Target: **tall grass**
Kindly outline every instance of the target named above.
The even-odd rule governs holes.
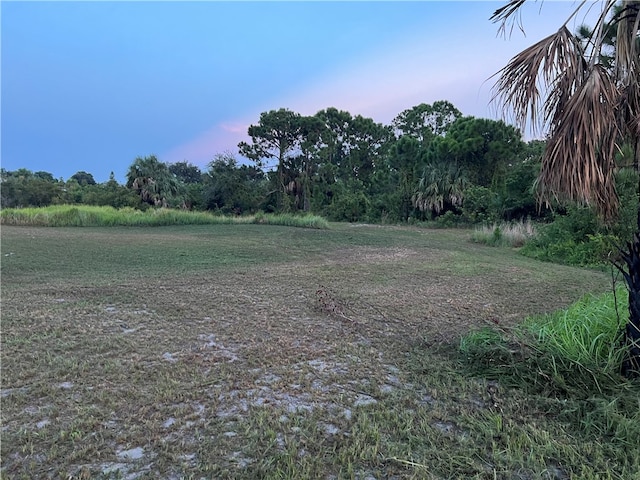
[[[620,287],[615,294],[611,292],[598,296],[587,296],[565,309],[549,314],[529,318],[520,326],[513,329],[488,328],[471,333],[462,339],[460,346],[463,363],[471,373],[496,379],[512,387],[520,388],[530,394],[563,399],[564,405],[559,415],[568,421],[576,424],[586,432],[605,436],[623,445],[640,445],[640,384],[623,378],[619,372],[626,350],[621,340],[621,328],[628,320],[628,292]]]
[[[610,293],[596,297],[591,295],[586,296],[566,309],[546,315],[530,318],[525,321],[524,328],[534,337],[542,351],[557,358],[564,359],[591,371],[615,376],[618,372],[624,356],[624,350],[621,346],[621,329],[628,320],[628,290],[619,287],[615,295]],[[616,310],[616,299],[619,306],[625,306]]]
[[[484,225],[476,228],[471,236],[472,241],[489,245],[494,246],[522,247],[529,239],[535,236],[536,232],[535,226],[528,218],[526,221],[514,222],[506,223],[508,222],[495,223],[492,225]]]
[[[85,206],[58,205],[38,208],[3,209],[0,213],[0,223],[7,225],[30,226],[65,227],[142,226],[199,225],[224,224],[247,224],[254,223],[320,229],[328,229],[328,223],[324,218],[313,215],[306,215],[302,216],[287,214],[272,215],[259,213],[254,216],[220,216],[205,212],[198,212],[169,209],[151,209],[144,211],[136,210],[128,207],[120,209],[106,206]]]
[[[489,375],[508,377],[518,385],[526,384],[527,388],[561,392],[579,391],[584,392],[601,392],[606,389],[614,389],[625,380],[618,374],[626,351],[621,341],[621,329],[628,319],[628,293],[622,286],[615,293],[611,292],[598,296],[588,295],[565,309],[549,314],[531,317],[515,328],[499,328],[485,329],[471,333],[461,340],[461,352],[470,365]]]

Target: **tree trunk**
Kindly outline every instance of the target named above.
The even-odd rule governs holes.
[[[629,320],[625,326],[624,339],[628,350],[622,366],[622,374],[629,378],[640,377],[640,160],[640,138],[637,138],[634,145],[634,157],[633,166],[638,175],[638,196],[637,229],[632,241],[627,243],[627,252],[621,251],[621,260],[614,264],[623,275],[629,294]]]
[[[632,241],[627,243],[628,252],[622,252],[621,259],[616,265],[623,275],[629,291],[629,320],[625,327],[625,342],[628,349],[627,354],[622,366],[622,374],[629,378],[640,377],[640,232],[636,232]]]

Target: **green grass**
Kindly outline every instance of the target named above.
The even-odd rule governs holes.
[[[622,328],[628,319],[628,292],[620,286],[615,295],[612,291],[597,296],[588,295],[566,308],[548,314],[532,316],[513,329],[485,328],[463,337],[461,344],[461,352],[471,364],[488,374],[511,376],[514,381],[525,386],[546,391],[586,395],[599,394],[617,389],[626,383],[619,373],[625,352],[621,337]]]
[[[46,228],[3,225],[1,232],[2,368],[2,478],[368,478],[605,478],[638,479],[638,451],[624,439],[635,439],[634,423],[620,420],[635,406],[623,389],[617,397],[594,396],[576,403],[568,397],[511,386],[509,379],[476,378],[452,351],[463,335],[496,321],[505,329],[515,328],[524,318],[564,307],[587,291],[605,292],[610,279],[602,272],[536,262],[509,250],[491,249],[468,242],[469,231],[335,224],[328,229],[305,229],[257,224],[193,225],[152,228],[128,227]]]
[[[532,403],[556,400],[562,408],[554,410],[553,415],[573,426],[578,435],[607,439],[600,454],[617,449],[625,452],[624,463],[635,468],[620,476],[637,475],[640,456],[640,384],[623,378],[620,374],[620,368],[625,355],[625,349],[621,342],[621,328],[628,319],[628,298],[626,289],[618,288],[616,294],[611,292],[596,296],[588,295],[566,308],[549,314],[533,316],[514,328],[486,328],[470,333],[461,339],[460,350],[464,363],[473,374],[491,378],[515,388],[527,395]],[[595,473],[589,472],[590,479]]]
[[[620,348],[620,336],[621,330],[628,320],[628,291],[620,286],[615,295],[609,292],[598,296],[588,295],[566,309],[542,316],[529,318],[523,325],[535,339],[544,352],[572,362],[584,368],[617,377],[624,354],[624,348]],[[616,299],[620,307],[616,306]]]
[[[143,211],[127,208],[118,209],[104,206],[85,206],[58,205],[38,208],[3,209],[0,213],[2,224],[8,225],[62,227],[149,226],[194,225],[237,224],[256,223],[321,229],[328,228],[328,222],[321,217],[313,215],[259,214],[241,217],[213,215],[206,212],[196,212],[162,208]]]

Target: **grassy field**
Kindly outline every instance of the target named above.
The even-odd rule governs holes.
[[[467,376],[453,354],[461,335],[489,324],[512,325],[527,316],[567,306],[588,291],[599,293],[611,287],[606,273],[536,262],[510,251],[471,243],[468,231],[336,224],[325,230],[247,224],[167,227],[53,228],[3,226],[1,231],[2,317],[2,478],[127,478],[306,478],[331,479],[434,478],[528,479],[549,478],[638,478],[637,445],[618,445],[605,434],[584,433],[568,420],[571,408],[566,399],[528,394],[495,381]]]

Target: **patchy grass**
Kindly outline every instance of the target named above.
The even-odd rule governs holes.
[[[55,205],[47,207],[33,208],[5,209],[0,210],[0,220],[4,225],[65,227],[143,226],[202,225],[235,224],[242,224],[253,223],[322,229],[328,228],[328,222],[321,217],[313,215],[269,214],[258,213],[252,216],[230,216],[214,215],[208,212],[189,211],[163,208],[143,211],[130,208],[116,209],[108,206],[66,205]]]
[[[2,317],[2,478],[506,478],[638,478],[633,446],[623,449],[605,432],[576,430],[561,398],[531,394],[498,381],[470,378],[450,352],[462,335],[490,323],[510,327],[529,315],[551,312],[580,298],[585,291],[604,292],[609,283],[606,273],[535,262],[508,250],[498,250],[467,242],[466,231],[336,224],[324,230],[250,224],[146,228],[47,228],[2,226]],[[584,418],[599,411],[584,404]]]

